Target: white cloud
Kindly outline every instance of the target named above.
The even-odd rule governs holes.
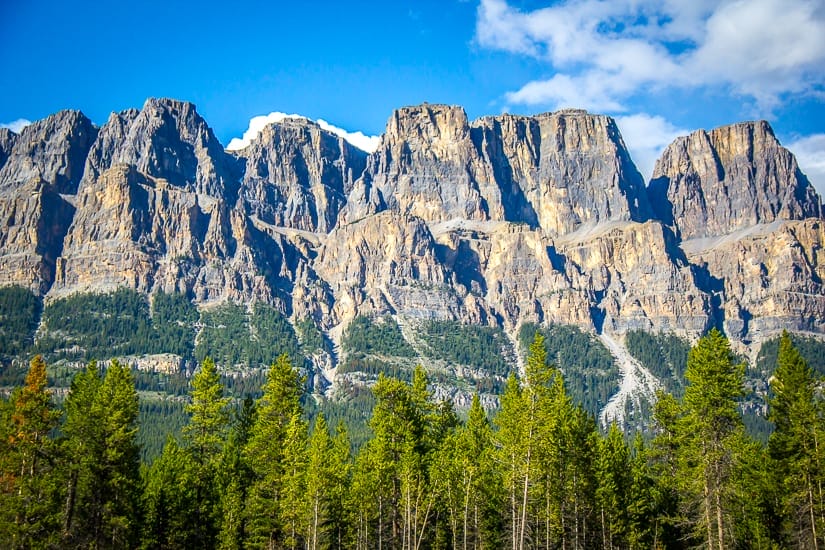
[[[530,11],[521,11],[512,7],[504,0],[482,0],[477,13],[475,41],[481,46],[532,57],[547,64],[548,77],[528,83],[505,96],[508,102],[535,105],[597,107],[601,111],[623,112],[627,99],[650,89],[722,87],[752,99],[764,110],[773,107],[788,93],[821,93],[825,82],[825,4],[816,0],[568,0],[549,7]]]
[[[233,151],[242,149],[248,146],[260,133],[267,125],[281,121],[287,118],[304,118],[299,115],[293,114],[288,114],[280,112],[271,112],[270,114],[253,117],[250,121],[247,129],[241,138],[232,138],[225,149]]]
[[[260,133],[267,125],[289,119],[295,119],[312,120],[301,115],[278,112],[273,112],[267,115],[253,117],[249,122],[249,126],[241,138],[233,138],[227,146],[227,150],[235,151],[247,147]],[[361,131],[351,132],[330,124],[322,119],[317,119],[316,123],[323,129],[341,137],[356,147],[368,152],[373,152],[377,147],[381,136],[366,136]]]
[[[660,116],[653,116],[643,113],[617,117],[616,121],[633,160],[645,180],[649,181],[652,175],[655,163],[669,144],[678,137],[690,134],[688,130],[678,128]]]
[[[317,119],[317,122],[320,127],[343,138],[351,144],[367,152],[371,152],[375,151],[379,144],[381,136],[368,136],[359,131],[353,132],[349,132],[336,126],[330,124],[322,119]]]
[[[825,134],[820,133],[811,135],[797,139],[785,145],[789,150],[795,154],[800,168],[808,177],[810,182],[814,185],[820,195],[825,197]]]
[[[31,124],[31,121],[21,118],[11,122],[5,123],[0,123],[0,128],[6,128],[10,130],[15,133],[19,133],[27,126]]]

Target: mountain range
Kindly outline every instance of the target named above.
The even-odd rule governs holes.
[[[754,358],[761,343],[784,329],[816,336],[825,334],[825,230],[822,201],[788,150],[781,146],[767,121],[745,122],[679,137],[666,148],[647,183],[636,169],[613,118],[573,109],[524,117],[507,114],[469,121],[462,107],[428,104],[401,108],[392,113],[375,152],[368,154],[307,119],[289,119],[267,126],[245,149],[227,152],[191,102],[149,98],[142,108],[115,113],[99,128],[79,111],[61,111],[16,133],[0,128],[0,286],[21,285],[48,303],[80,293],[107,292],[126,287],[146,296],[178,292],[204,311],[223,303],[268,304],[293,324],[309,320],[332,345],[312,360],[319,379],[334,383],[346,351],[340,348],[348,327],[356,318],[393,319],[417,350],[416,327],[431,320],[495,327],[513,341],[521,327],[571,325],[601,341],[617,360],[624,375],[644,385],[648,373],[625,355],[625,338],[630,332],[669,333],[691,341],[712,327],[723,329],[741,354]]]

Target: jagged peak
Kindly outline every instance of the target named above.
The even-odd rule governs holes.
[[[425,128],[435,129],[435,133],[441,133],[442,128],[452,127],[466,130],[469,126],[468,118],[463,107],[454,105],[424,103],[419,105],[402,107],[394,110],[388,122],[384,136],[384,142],[388,137],[403,136],[407,134],[420,132]],[[429,130],[426,134],[433,134]]]
[[[756,120],[720,126],[709,131],[701,129],[675,139],[657,161],[648,190],[652,204],[657,205],[659,219],[677,228],[682,239],[724,235],[749,226],[781,219],[800,219],[822,216],[821,199],[809,181],[800,170],[793,154],[781,145],[768,121]]]

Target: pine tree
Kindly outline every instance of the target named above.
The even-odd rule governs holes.
[[[192,455],[180,447],[174,437],[169,436],[160,457],[154,461],[146,476],[143,505],[144,519],[142,538],[142,548],[154,550],[180,548],[197,548],[200,535],[197,526],[192,523],[191,518],[192,511],[196,509],[198,501],[196,491],[197,465],[193,463]]]
[[[496,438],[499,454],[498,461],[502,464],[507,503],[507,521],[511,550],[520,550],[520,542],[521,524],[523,515],[521,490],[523,482],[528,473],[525,467],[527,428],[525,413],[527,406],[518,378],[515,374],[511,374],[501,399],[501,407],[496,418],[497,429]]]
[[[246,502],[244,514],[247,530],[247,542],[252,547],[273,548],[285,540],[286,532],[279,515],[283,493],[285,448],[289,426],[295,416],[301,414],[300,399],[304,382],[293,368],[287,355],[283,353],[269,370],[262,395],[256,403],[255,422],[250,430],[249,441],[245,446],[242,457],[252,472],[252,480]]]
[[[679,472],[680,486],[687,495],[694,495],[700,515],[694,521],[697,535],[706,541],[708,548],[722,550],[731,545],[735,529],[732,519],[733,472],[737,465],[738,457],[735,451],[744,434],[744,428],[737,406],[737,400],[743,392],[744,365],[736,364],[727,339],[714,328],[692,348],[689,354],[686,376],[688,383],[684,397],[684,414],[679,423],[683,436],[683,446],[679,451]]]
[[[780,340],[776,371],[770,380],[773,396],[769,401],[769,418],[775,425],[775,430],[769,440],[769,452],[775,463],[776,483],[781,489],[783,510],[790,521],[790,541],[801,548],[818,548],[822,547],[825,524],[823,504],[823,480],[821,443],[823,432],[823,424],[819,402],[816,396],[816,382],[808,365],[795,348],[787,332],[783,332]]]
[[[503,499],[499,489],[501,484],[493,457],[493,434],[485,412],[480,403],[479,396],[474,394],[466,424],[443,441],[436,471],[442,481],[443,488],[439,491],[449,506],[451,531],[453,536],[452,547],[457,548],[495,548],[499,543],[500,518],[499,509]]]
[[[140,503],[140,450],[137,444],[138,399],[130,369],[113,359],[103,378],[94,362],[74,377],[66,403],[67,418],[63,428],[67,475],[66,492],[63,509],[63,544],[101,548],[118,548],[135,544],[138,534]]]
[[[338,465],[334,459],[334,443],[329,433],[323,413],[319,413],[316,418],[312,433],[310,437],[307,459],[306,494],[309,511],[309,525],[307,531],[307,548],[313,550],[323,547],[328,547],[335,540],[330,531],[331,523],[332,508],[335,504],[336,474],[333,468]]]
[[[284,546],[293,550],[304,546],[311,519],[307,490],[307,424],[297,412],[292,418],[288,426],[284,443],[282,491],[279,501],[279,510],[280,522],[284,530]]]
[[[210,358],[206,358],[192,379],[191,403],[185,408],[190,415],[189,424],[183,428],[183,437],[186,450],[192,455],[192,463],[198,465],[195,482],[196,503],[192,519],[198,534],[198,546],[213,547],[220,528],[220,506],[218,488],[215,483],[222,451],[229,429],[228,399],[222,395],[224,390],[215,364]]]
[[[350,439],[345,424],[339,423],[334,437],[327,470],[330,482],[327,498],[328,502],[326,529],[328,540],[326,547],[338,550],[351,547],[351,540],[348,535],[352,527],[348,522],[349,518],[346,511],[353,470]]]
[[[99,391],[96,408],[103,419],[103,467],[104,471],[103,486],[103,504],[100,516],[100,529],[97,535],[97,547],[122,548],[130,545],[134,542],[139,523],[140,449],[136,441],[139,403],[130,369],[113,359],[107,370]]]
[[[65,401],[66,419],[63,428],[65,439],[64,445],[68,469],[67,491],[63,513],[63,536],[65,544],[80,545],[89,545],[95,536],[89,530],[89,526],[94,523],[88,516],[101,508],[103,497],[102,470],[102,460],[104,438],[102,433],[103,419],[99,417],[102,410],[97,404],[102,383],[102,376],[94,361],[72,379],[70,391]]]
[[[10,548],[33,548],[46,547],[56,543],[60,532],[60,473],[55,467],[59,458],[59,449],[49,433],[57,426],[61,413],[54,407],[47,385],[46,363],[39,354],[32,359],[23,387],[14,391],[10,400],[13,404],[10,418],[8,452],[4,462],[2,502],[0,506],[0,535]]]
[[[243,449],[248,443],[256,412],[254,402],[251,397],[246,397],[238,413],[223,450],[219,472],[219,480],[221,511],[221,523],[218,538],[218,548],[225,550],[239,550],[244,547],[246,536],[246,519],[244,515],[245,503],[252,480],[252,471],[243,456]]]
[[[599,507],[599,519],[601,531],[601,544],[604,549],[622,547],[626,544],[629,527],[628,511],[633,472],[631,466],[630,454],[624,441],[623,435],[615,424],[611,424],[607,436],[599,440],[599,449],[597,462],[598,487],[596,491],[596,496]]]

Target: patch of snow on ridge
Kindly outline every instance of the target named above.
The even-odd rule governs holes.
[[[257,116],[250,119],[249,126],[241,138],[233,138],[225,149],[232,151],[240,150],[248,146],[260,133],[267,125],[289,119],[313,120],[299,114],[288,114],[281,112],[272,112],[267,115]],[[339,127],[333,125],[322,119],[316,119],[315,123],[323,129],[341,137],[356,147],[370,153],[376,149],[380,141],[380,136],[368,136],[359,131],[349,132]]]
[[[609,400],[599,415],[600,424],[605,427],[614,422],[623,430],[626,426],[625,414],[629,403],[634,409],[640,410],[642,400],[654,403],[656,390],[660,388],[660,384],[658,380],[649,370],[644,367],[620,344],[609,335],[602,332],[599,338],[616,360],[622,377],[619,389]]]

